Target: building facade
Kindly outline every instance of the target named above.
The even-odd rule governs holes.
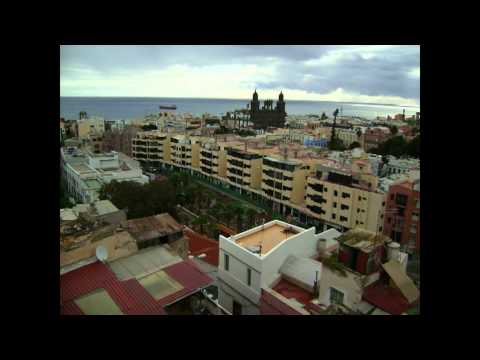
[[[404,246],[409,251],[420,251],[420,179],[413,180],[409,179],[398,183],[394,184],[389,187],[385,216],[384,229],[383,233]]]

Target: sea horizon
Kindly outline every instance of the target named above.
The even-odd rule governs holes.
[[[149,114],[153,114],[161,112],[160,105],[176,105],[176,113],[189,113],[199,116],[205,113],[220,116],[238,109],[246,108],[251,99],[208,98],[174,97],[142,97],[120,96],[60,96],[60,116],[69,119],[77,119],[80,112],[85,111],[90,115],[103,117],[107,120],[128,120],[142,118]],[[286,99],[286,111],[288,115],[320,115],[324,113],[330,116],[337,109],[341,110],[341,115],[348,116],[355,116],[372,120],[378,116],[385,117],[401,113],[405,110],[407,116],[414,115],[421,107],[386,104],[316,100],[290,100]]]
[[[81,98],[86,99],[93,98],[91,99],[102,98],[107,99],[111,98],[126,99],[188,99],[211,100],[216,100],[239,101],[245,101],[249,102],[252,100],[248,98],[219,98],[197,97],[164,97],[154,96],[156,97],[148,96],[60,96],[60,98]],[[387,103],[356,102],[352,101],[323,100],[297,100],[286,100],[289,102],[320,102],[339,103],[364,105],[375,105],[388,106],[399,107],[420,108],[420,105],[407,105]],[[260,100],[261,102],[264,100]]]

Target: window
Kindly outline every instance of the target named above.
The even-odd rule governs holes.
[[[383,202],[382,203],[382,207],[386,206],[385,205],[385,201]]]
[[[332,219],[336,219],[336,214],[332,214]]]
[[[360,208],[357,208],[357,213],[361,212],[360,211]]]
[[[361,201],[361,197],[359,195],[358,197],[358,201]]]
[[[338,191],[336,190],[334,190],[334,196],[338,196]]]
[[[349,206],[347,205],[341,204],[341,210],[349,210]]]
[[[394,194],[391,194],[390,199],[390,200],[394,200]]]
[[[417,200],[416,203],[416,208],[419,209],[420,207],[420,200]]]
[[[358,219],[356,222],[357,226],[359,223]]]
[[[343,216],[340,216],[340,221],[342,221],[347,222],[348,220],[348,218]]]
[[[226,254],[224,254],[224,266],[226,271],[229,271],[229,256]]]
[[[383,228],[381,225],[379,228],[379,232],[382,232]]]
[[[337,203],[335,201],[333,204],[334,209],[335,208],[337,207]]]
[[[328,189],[325,187],[324,188],[324,192],[326,193]]]
[[[251,270],[249,267],[247,270],[247,283],[249,287],[251,284]]]
[[[419,214],[417,213],[412,213],[412,220],[414,221],[418,221],[419,217]]]
[[[387,223],[390,224],[391,224],[391,217],[388,217],[387,219]]]
[[[343,192],[342,194],[342,198],[350,198],[350,194],[346,193]]]
[[[344,293],[332,287],[330,287],[330,302],[334,304],[343,304],[344,298]]]

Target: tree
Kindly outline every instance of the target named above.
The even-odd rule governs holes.
[[[192,223],[193,225],[198,226],[199,226],[200,232],[201,233],[203,234],[204,232],[204,224],[205,226],[208,222],[208,218],[204,215],[199,215]]]
[[[254,209],[250,207],[248,207],[245,212],[248,219],[249,227],[253,227],[255,223],[255,219],[257,214],[257,211]]]
[[[324,111],[321,116],[321,119],[319,120],[324,120],[328,119],[328,115],[327,117]]]
[[[329,149],[332,150],[339,151],[343,151],[347,149],[342,140],[339,139],[335,137],[329,143]]]
[[[235,206],[235,212],[237,231],[239,232],[241,231],[243,223],[243,219],[245,212],[245,208],[244,210],[243,206],[238,203],[236,203]]]
[[[406,151],[407,155],[412,156],[410,157],[420,158],[420,135],[417,135],[415,138],[410,141],[406,147]]]
[[[349,150],[361,147],[361,144],[359,142],[355,141],[356,142],[351,143],[348,149],[351,149]]]
[[[156,130],[158,129],[156,125],[152,124],[149,124],[142,126],[142,130],[147,131]]]

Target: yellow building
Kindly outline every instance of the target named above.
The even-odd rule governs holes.
[[[91,118],[79,120],[78,119],[76,128],[77,134],[78,139],[84,139],[88,138],[90,134],[103,134],[105,131],[105,122],[103,118],[97,117],[91,117]]]
[[[138,132],[132,142],[132,157],[142,163],[149,163],[154,167],[159,167],[163,163],[169,163],[171,160],[171,154],[170,135],[157,131]]]
[[[248,190],[249,188],[257,190],[261,189],[262,177],[262,155],[253,151],[237,148],[239,147],[226,147],[227,157],[226,155],[227,163],[227,177],[230,184],[243,189]]]
[[[349,172],[342,169],[334,169],[322,166],[319,166],[315,175],[309,176],[307,180],[306,206],[311,216],[328,224],[333,224],[344,229],[361,228],[375,232],[382,232],[383,215],[385,204],[385,194],[376,191],[377,183],[376,179],[373,175]]]
[[[307,167],[302,162],[295,160],[290,160],[273,156],[268,156],[263,159],[262,180],[262,190],[265,196],[285,202],[290,202],[294,204],[299,205],[303,203],[305,194],[305,188],[308,171]]]
[[[226,151],[222,145],[218,143],[213,139],[202,143],[200,147],[200,169],[201,173],[208,177],[210,176],[214,177],[227,178],[227,155]]]
[[[184,135],[175,135],[170,138],[171,146],[171,163],[184,168],[200,169],[199,155],[200,144],[188,136]]]

